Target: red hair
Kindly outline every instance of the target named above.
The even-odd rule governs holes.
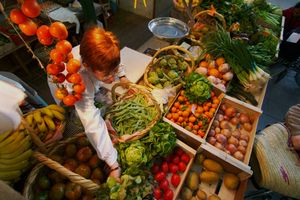
[[[119,42],[112,32],[108,32],[96,25],[90,28],[84,33],[80,46],[80,54],[83,61],[90,67],[93,72],[97,71],[106,72],[110,72],[114,70],[120,63],[120,53]]]

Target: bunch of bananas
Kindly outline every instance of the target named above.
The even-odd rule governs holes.
[[[32,140],[30,135],[28,131],[23,128],[25,127],[19,127],[19,129],[12,134],[12,130],[7,132],[0,136],[0,179],[4,181],[8,184],[15,182],[19,179],[20,175],[24,172],[30,167],[31,163],[29,161],[34,151],[31,148],[32,144]]]
[[[36,135],[40,138],[42,142],[46,142],[48,140],[52,138],[56,130],[56,128],[61,122],[66,120],[65,115],[66,112],[64,108],[60,106],[55,104],[52,104],[37,110],[30,114],[26,116],[26,120],[27,122],[35,132]]]

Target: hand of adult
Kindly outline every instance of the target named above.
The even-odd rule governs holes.
[[[120,80],[120,82],[130,82],[130,80],[129,79],[125,77],[121,77]],[[127,89],[130,87],[127,85],[122,86]]]
[[[109,169],[109,176],[113,176],[115,179],[120,178],[121,174],[121,169],[119,163],[116,161]]]
[[[296,150],[300,150],[300,135],[293,135],[292,137],[292,141],[293,145]]]

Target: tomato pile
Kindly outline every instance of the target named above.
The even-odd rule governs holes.
[[[82,81],[82,77],[78,72],[81,67],[81,63],[77,59],[73,59],[72,46],[70,42],[65,39],[68,37],[68,31],[64,24],[60,22],[56,22],[52,23],[50,27],[46,25],[43,25],[39,27],[36,24],[31,18],[35,18],[40,14],[41,10],[40,6],[36,0],[26,0],[21,4],[21,9],[13,9],[10,14],[11,20],[18,25],[20,29],[25,35],[32,36],[36,34],[40,43],[44,45],[48,45],[52,44],[54,40],[58,41],[54,49],[50,53],[51,63],[46,66],[48,77],[52,78],[52,83],[56,84],[58,88],[55,93],[56,98],[63,101],[67,106],[71,106],[82,99],[81,93],[86,89],[85,85]],[[64,85],[59,85],[66,81],[73,84],[73,91],[69,94]],[[62,73],[66,68],[68,72],[66,76]]]
[[[103,170],[104,165],[104,161],[100,160],[94,150],[89,141],[87,137],[83,136],[78,139],[77,143],[73,143],[69,144],[65,147],[65,156],[55,155],[50,156],[50,160],[51,159],[57,162],[67,169],[87,179],[91,179],[95,184],[99,185],[107,180]],[[68,199],[78,199],[82,197],[87,196],[94,197],[95,195],[90,191],[84,188],[78,184],[68,180],[65,176],[61,174],[54,170],[52,170],[47,174],[40,178],[37,182],[37,194],[34,198],[35,200],[42,199],[63,199],[64,197]]]
[[[198,104],[195,103],[191,104],[187,101],[187,99],[184,95],[184,90],[182,90],[179,96],[170,109],[169,113],[166,114],[166,118],[175,123],[183,127],[187,130],[198,136],[204,138],[205,134],[210,122],[213,118],[216,111],[220,102],[220,101],[213,91],[211,93],[211,97],[208,101],[202,102]]]
[[[189,155],[184,152],[181,147],[175,147],[172,153],[169,153],[167,157],[163,158],[163,162],[159,165],[156,163],[151,167],[151,171],[154,175],[155,179],[159,186],[157,186],[154,190],[154,197],[159,200],[172,200],[174,195],[172,189],[170,189],[170,185],[169,181],[171,182],[172,186],[177,187],[180,182],[181,179],[180,174],[181,174],[185,171],[190,159]],[[171,178],[172,179],[168,180],[167,176],[170,172],[171,174]]]

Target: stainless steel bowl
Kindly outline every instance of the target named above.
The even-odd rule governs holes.
[[[157,18],[153,19],[148,23],[148,27],[151,32],[156,36],[159,38],[169,40],[173,40],[181,38],[187,36],[189,32],[189,28],[187,24],[182,21],[175,18],[167,17],[160,17],[162,18]]]

